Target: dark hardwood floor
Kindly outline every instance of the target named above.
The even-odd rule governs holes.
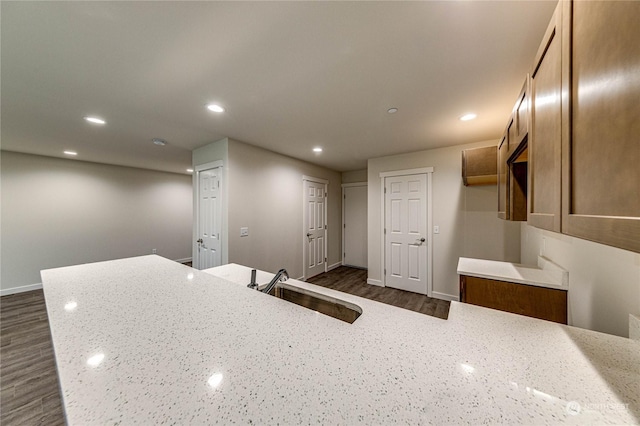
[[[64,419],[49,327],[42,289],[28,292],[0,297],[0,424],[4,426],[19,425],[64,425]],[[308,282],[385,303],[446,319],[449,311],[449,302],[430,298],[417,294],[394,289],[366,285],[367,271],[348,267],[340,267],[334,270],[309,279]]]
[[[64,425],[64,419],[49,327],[42,289],[28,292],[0,297],[0,425]]]
[[[448,318],[450,302],[438,299],[430,298],[424,295],[386,287],[373,286],[366,283],[368,271],[350,267],[342,266],[333,270],[308,279],[307,282],[373,300],[383,303],[429,315],[444,319]]]

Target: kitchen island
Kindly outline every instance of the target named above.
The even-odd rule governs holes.
[[[640,343],[632,340],[454,302],[447,321],[294,280],[290,284],[352,303],[362,308],[362,314],[352,325],[245,287],[250,278],[250,268],[230,264],[204,273],[157,256],[145,256],[41,271],[65,413],[68,424],[211,424],[215,423],[298,424],[385,424],[392,423],[429,424],[602,424],[634,424],[640,421]],[[259,273],[258,283],[271,276]]]

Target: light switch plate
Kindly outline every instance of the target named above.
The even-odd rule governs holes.
[[[240,230],[240,235],[241,237],[245,237],[249,235],[249,232],[248,227],[241,227]]]
[[[440,233],[439,226],[437,225],[435,225],[433,230],[434,234],[438,234]]]

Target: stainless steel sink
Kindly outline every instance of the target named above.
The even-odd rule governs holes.
[[[362,309],[357,305],[328,296],[285,284],[277,284],[269,294],[276,297],[304,307],[346,322],[353,323],[362,313]]]

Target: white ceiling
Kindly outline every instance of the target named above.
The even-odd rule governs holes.
[[[368,158],[499,138],[553,11],[556,1],[332,2],[1,2],[1,149],[60,157],[65,149],[77,150],[77,159],[184,173],[191,162],[191,150],[226,136],[340,171],[365,168]],[[101,115],[108,123],[100,127],[83,122],[83,115]],[[204,109],[208,102],[218,102],[228,110],[216,115]],[[478,119],[463,123],[457,118],[470,110],[478,114]],[[169,144],[159,148],[150,141],[157,136]],[[319,156],[310,151],[316,145],[325,150]],[[391,106],[400,109],[395,115],[386,113]]]

